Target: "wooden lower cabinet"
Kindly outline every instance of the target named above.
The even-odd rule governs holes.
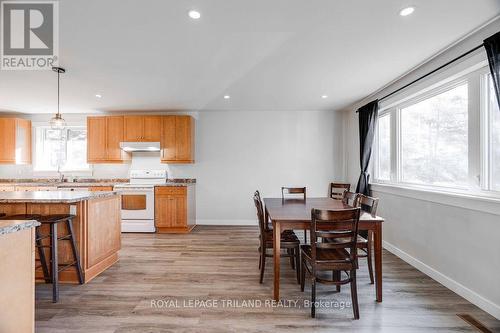
[[[158,233],[189,233],[194,227],[196,222],[195,211],[195,186],[163,186],[155,188],[155,226]]]
[[[95,192],[104,191],[113,191],[113,186],[91,186],[90,188],[89,186],[89,191]]]

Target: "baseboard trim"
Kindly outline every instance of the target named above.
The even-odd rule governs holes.
[[[436,270],[415,258],[393,245],[383,240],[383,247],[390,252],[428,276],[480,308],[494,317],[500,320],[500,306],[494,303],[461,284]]]
[[[230,219],[232,220],[211,219],[197,219],[196,222],[197,225],[214,225],[235,226],[258,226],[257,221],[255,220],[247,219],[249,220],[244,219],[238,220]]]

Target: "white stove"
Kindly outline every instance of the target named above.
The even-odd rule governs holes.
[[[121,208],[122,232],[155,232],[154,215],[154,186],[166,183],[167,178],[167,174],[166,170],[130,170],[130,183],[115,185],[114,190],[121,194]]]

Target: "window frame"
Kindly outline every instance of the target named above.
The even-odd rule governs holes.
[[[489,140],[490,140],[489,104],[488,79],[489,68],[484,58],[473,57],[473,61],[467,61],[436,75],[436,77],[427,80],[406,92],[398,94],[385,103],[383,100],[379,113],[379,118],[391,114],[391,181],[378,179],[378,148],[379,138],[377,122],[374,150],[374,157],[372,165],[373,177],[373,186],[391,187],[391,192],[398,188],[446,194],[452,194],[500,199],[500,191],[491,190],[491,165]],[[402,154],[401,111],[406,107],[435,96],[454,88],[466,82],[468,86],[468,187],[440,186],[429,184],[419,184],[402,181]]]
[[[62,169],[61,171],[55,170],[46,170],[36,169],[37,161],[37,151],[38,147],[37,140],[37,129],[43,128],[44,129],[50,129],[50,126],[45,123],[32,123],[32,136],[33,158],[33,174],[36,176],[55,176],[61,173],[70,174],[76,176],[88,176],[92,175],[93,167],[91,164],[87,163],[88,167],[87,169],[69,170]],[[71,124],[67,125],[65,129],[74,129],[87,130],[86,126],[81,124]],[[65,147],[67,156],[67,138]]]
[[[480,183],[482,192],[493,193],[500,198],[500,190],[493,189],[492,182],[492,152],[491,137],[492,125],[489,104],[490,106],[490,97],[489,76],[491,75],[489,69],[483,72],[480,77],[480,90],[481,88],[480,105],[481,120],[480,129],[481,135],[480,139],[481,143],[480,156],[481,166]]]

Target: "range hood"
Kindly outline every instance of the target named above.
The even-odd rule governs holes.
[[[127,152],[159,152],[160,150],[160,142],[120,142],[120,149]]]

